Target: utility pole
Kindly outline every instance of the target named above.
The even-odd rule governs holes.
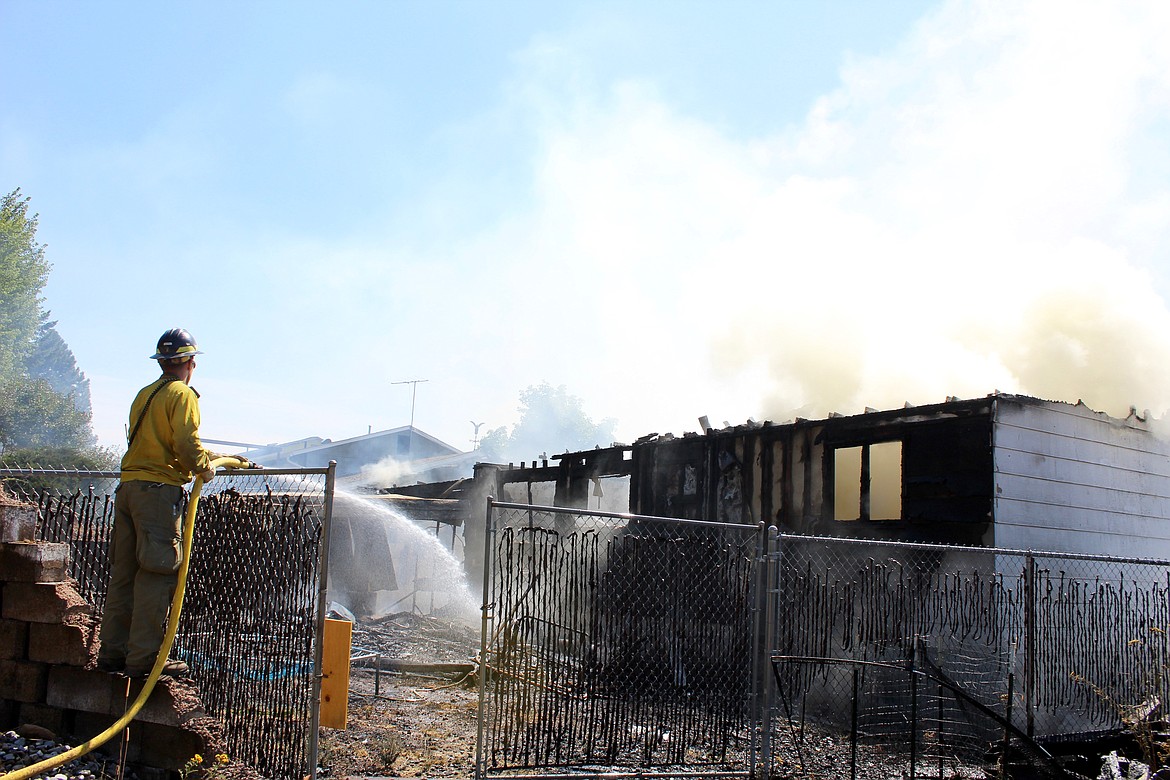
[[[412,397],[410,421],[410,427],[413,436],[413,426],[415,406],[415,400],[417,388],[417,384],[429,381],[428,379],[417,380],[407,380],[390,383],[395,385],[408,384],[412,384]]]

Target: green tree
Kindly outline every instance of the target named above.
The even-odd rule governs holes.
[[[539,385],[530,386],[520,394],[520,418],[510,431],[505,427],[493,429],[481,439],[480,446],[485,460],[516,461],[533,459],[543,453],[554,454],[584,450],[612,443],[616,422],[615,418],[607,418],[595,423],[584,410],[583,401],[578,397],[570,394],[563,385],[555,387],[546,382]]]
[[[74,356],[64,340],[55,329],[56,321],[48,322],[46,313],[42,319],[32,351],[26,361],[26,367],[30,376],[45,379],[56,393],[70,397],[78,411],[91,412],[91,402],[89,381],[77,366]]]
[[[28,461],[45,459],[32,456],[39,451],[57,460],[57,466],[81,467],[95,458],[108,460],[110,454],[97,449],[92,431],[88,380],[78,368],[72,354],[43,309],[41,294],[51,268],[45,257],[45,247],[36,241],[37,215],[28,215],[29,200],[17,189],[0,199],[0,457],[8,461],[17,451]]]
[[[90,412],[76,408],[72,397],[55,392],[47,380],[22,377],[0,383],[0,443],[5,451],[15,448],[35,448],[40,447],[86,449],[96,444],[92,431]]]
[[[118,471],[120,458],[118,454],[108,448],[94,447],[81,449],[69,447],[33,447],[7,450],[0,454],[0,463],[9,468],[27,467],[55,469],[68,469],[96,471]],[[6,482],[15,479],[10,477]]]
[[[0,380],[11,378],[22,371],[24,361],[33,349],[41,319],[41,292],[47,280],[50,267],[44,256],[44,246],[36,243],[37,215],[28,216],[29,197],[22,197],[19,188],[0,199]]]

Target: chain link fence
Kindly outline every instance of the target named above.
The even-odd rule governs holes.
[[[477,775],[551,777],[556,772],[631,772],[640,776],[881,777],[1070,777],[1070,762],[1061,745],[1137,731],[1166,699],[1170,622],[1170,562],[948,546],[765,534],[754,526],[694,522],[490,502]]]
[[[770,623],[776,696],[764,745],[776,772],[792,773],[792,765],[777,762],[794,754],[806,777],[817,776],[809,735],[847,735],[855,778],[859,751],[898,749],[912,777],[958,776],[964,767],[986,763],[989,747],[1002,765],[1024,764],[1032,776],[1065,776],[1055,756],[1061,742],[1087,741],[1136,726],[1167,697],[1167,632],[1170,628],[1170,562],[1000,550],[782,536],[772,556]]]
[[[198,506],[185,599],[172,656],[187,661],[207,712],[222,721],[230,756],[273,778],[315,776],[320,653],[328,531],[333,489],[333,471],[326,469],[223,471],[203,488]],[[99,614],[104,606],[118,474],[40,469],[0,469],[6,491],[38,507],[38,539],[70,546],[70,576]]]
[[[753,709],[756,599],[762,532],[754,527],[495,503],[489,509],[485,623],[477,777],[493,773],[523,774],[554,769],[655,771],[662,774],[746,775],[752,754],[752,731],[745,726]]]
[[[554,772],[629,772],[644,776],[860,777],[897,767],[909,777],[960,777],[993,764],[1029,777],[1067,776],[1057,756],[1062,743],[1143,727],[1170,695],[1166,666],[1170,651],[1170,562],[1047,553],[780,535],[753,526],[678,520],[493,502],[488,504],[480,715],[476,775],[548,776]],[[200,501],[188,594],[176,652],[190,663],[209,711],[223,721],[233,756],[274,777],[303,776],[315,763],[315,678],[332,480],[324,469],[290,472],[245,472],[216,478]],[[40,538],[71,545],[71,575],[92,604],[103,604],[116,474],[25,469],[0,471],[6,489],[38,505]]]

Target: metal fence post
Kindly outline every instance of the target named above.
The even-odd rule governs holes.
[[[855,664],[852,669],[851,723],[850,728],[850,780],[857,780],[858,735],[859,713],[859,680],[860,668]],[[940,772],[940,780],[942,776]]]
[[[322,674],[323,641],[327,607],[328,567],[330,533],[335,484],[336,461],[329,461],[325,484],[325,501],[322,524],[322,531],[319,552],[317,608],[314,648],[313,679],[313,689],[307,757],[310,764],[307,775],[311,780],[317,780],[320,709],[320,701]]]
[[[1029,737],[1034,736],[1034,707],[1037,666],[1036,650],[1037,642],[1037,597],[1035,556],[1029,550],[1025,556],[1024,587],[1025,656],[1024,685],[1026,724],[1026,732]]]
[[[1002,753],[1000,760],[999,775],[1002,778],[1005,774],[1008,755],[1010,749],[1011,731],[1014,689],[1014,674],[1009,673],[1007,684],[1007,695],[1005,711],[1005,720],[1008,722],[1004,729],[1001,749]]]
[[[474,777],[479,780],[485,776],[484,736],[486,712],[486,685],[490,670],[487,662],[489,633],[491,622],[491,572],[492,558],[491,553],[494,542],[494,497],[489,495],[486,500],[486,510],[484,540],[481,616],[481,636],[479,662],[479,693]]]
[[[754,726],[751,731],[751,743],[749,751],[749,770],[752,777],[756,776],[755,769],[757,758],[757,752],[762,752],[768,741],[764,733],[766,720],[761,699],[761,691],[763,670],[767,661],[768,642],[763,635],[763,611],[765,607],[767,538],[763,522],[757,524],[757,536],[754,586],[755,590],[752,605],[753,618],[752,625],[754,651],[751,658],[751,700],[750,705]],[[767,775],[766,769],[762,775],[765,779]]]
[[[755,629],[757,640],[757,651],[753,660],[753,715],[756,719],[758,740],[750,752],[749,769],[751,776],[769,780],[772,761],[772,729],[773,693],[772,654],[775,650],[776,628],[775,624],[780,536],[777,526],[764,527],[760,522],[759,560],[756,582],[757,588]]]
[[[910,718],[910,766],[909,776],[910,780],[916,780],[916,766],[918,755],[918,689],[916,669],[916,653],[919,642],[919,636],[915,635],[913,643],[910,648],[908,663],[908,671],[911,691]]]

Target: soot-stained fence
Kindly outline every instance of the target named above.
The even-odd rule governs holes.
[[[545,777],[561,772],[632,772],[643,776],[874,777],[957,777],[1001,770],[1014,777],[1068,777],[1060,744],[1142,727],[1141,719],[1170,697],[1170,562],[785,535],[748,527],[489,502],[481,715],[476,774]]]
[[[576,771],[625,769],[711,776],[743,776],[750,772],[752,731],[744,728],[754,707],[755,611],[762,530],[755,527],[496,503],[491,505],[485,569],[485,614],[480,732],[477,748],[477,774],[538,772],[560,767]]]
[[[197,511],[185,599],[172,656],[187,660],[207,711],[222,721],[230,755],[272,778],[315,776],[321,630],[324,616],[328,528],[333,492],[333,469],[223,471],[203,488]],[[6,490],[39,507],[38,539],[70,544],[70,572],[80,591],[100,612],[104,605],[117,474],[37,469],[0,470]]]
[[[1005,765],[1024,764],[1026,776],[1064,776],[1060,743],[1128,729],[1141,731],[1141,719],[1170,693],[1165,667],[1170,657],[1170,562],[1003,550],[783,536],[773,549],[769,617],[776,694],[762,746],[774,772],[814,778],[820,769],[809,732],[847,734],[846,768],[855,778],[874,748],[901,747],[911,777],[957,776],[962,767],[986,760],[989,748]]]

